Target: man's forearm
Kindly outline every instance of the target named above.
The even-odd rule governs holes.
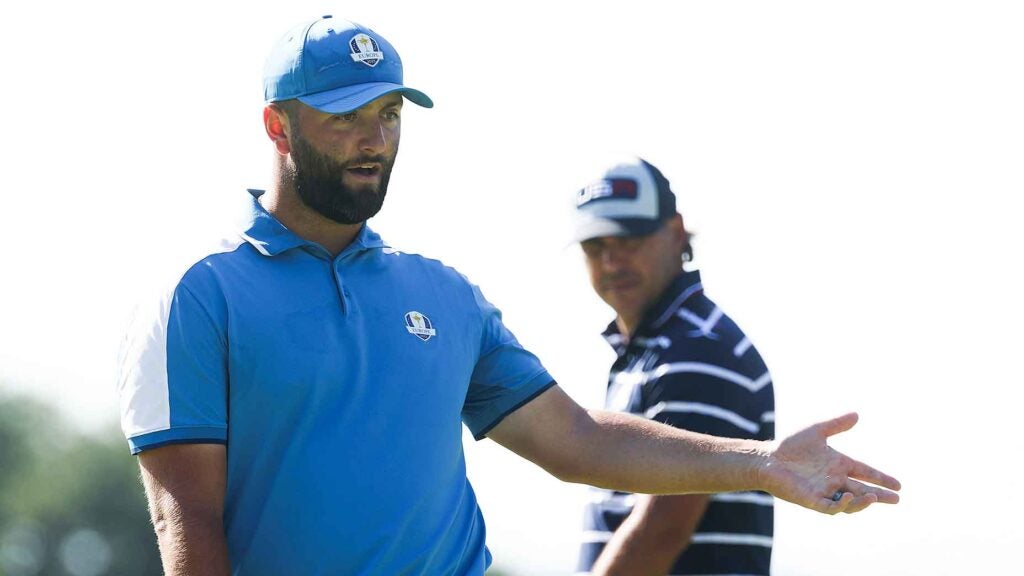
[[[720,438],[686,431],[627,414],[590,410],[581,413],[572,424],[571,436],[579,440],[574,446],[575,457],[561,477],[566,480],[619,490],[646,494],[703,493],[760,489],[758,473],[768,458],[767,445],[759,441]]]
[[[783,499],[823,513],[858,512],[877,502],[898,503],[899,481],[879,470],[841,454],[827,445],[828,438],[853,428],[858,418],[855,412],[814,424],[776,442],[719,438],[681,430],[630,415],[582,409],[556,385],[505,418],[487,434],[490,438],[564,480],[638,493],[661,494],[703,493],[761,489]]]
[[[636,504],[630,514],[620,525],[604,548],[591,570],[593,576],[663,576],[668,573],[673,565],[689,544],[692,536],[707,507],[709,496],[701,494],[664,496],[637,495]]]
[[[230,568],[223,518],[226,472],[226,447],[218,444],[176,444],[153,449],[140,454],[140,464],[152,521],[157,535],[165,576],[228,576]]]
[[[158,540],[165,576],[228,576],[230,572],[230,565],[223,524],[219,518],[191,516],[183,512],[171,502],[152,512],[152,517]]]

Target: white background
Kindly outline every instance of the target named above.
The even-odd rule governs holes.
[[[115,361],[124,319],[140,287],[190,253],[245,200],[243,188],[264,186],[272,153],[261,127],[263,58],[273,41],[296,22],[325,12],[356,20],[387,36],[403,54],[407,83],[433,96],[434,110],[406,106],[402,148],[384,209],[372,224],[395,247],[442,259],[470,276],[505,313],[507,323],[580,403],[599,407],[611,354],[597,335],[612,315],[589,290],[577,248],[566,243],[569,199],[607,152],[634,151],[661,167],[677,191],[709,294],[752,336],[775,376],[779,434],[852,409],[861,413],[861,424],[833,444],[898,476],[904,483],[903,503],[833,519],[781,503],[777,508],[774,572],[781,575],[927,575],[1010,572],[1024,537],[1019,519],[1021,346],[1020,199],[1024,184],[1024,10],[1016,2],[537,2],[455,3],[183,2],[161,5],[110,1],[42,2],[0,8],[2,197],[0,311],[0,380],[6,388],[50,398],[85,429],[99,430],[116,418]],[[572,571],[584,489],[558,482],[490,442],[466,442],[470,474],[484,509],[497,565],[526,574],[565,574]]]

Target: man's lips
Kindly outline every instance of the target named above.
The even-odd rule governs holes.
[[[359,163],[348,165],[345,169],[347,174],[354,176],[360,179],[374,179],[378,177],[383,169],[380,163],[367,162],[369,163]]]
[[[635,277],[618,277],[616,278],[607,279],[602,282],[602,288],[608,291],[623,291],[632,289],[640,285],[639,279]]]

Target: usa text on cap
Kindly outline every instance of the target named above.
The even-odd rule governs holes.
[[[606,168],[600,178],[577,191],[573,240],[580,242],[602,236],[633,236],[649,234],[655,231],[670,217],[676,213],[676,200],[667,180],[657,168],[640,158],[629,157]]]

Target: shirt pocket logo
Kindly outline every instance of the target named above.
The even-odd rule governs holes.
[[[405,323],[407,331],[425,342],[437,334],[433,326],[431,321],[428,317],[417,311],[411,311],[405,314]]]

